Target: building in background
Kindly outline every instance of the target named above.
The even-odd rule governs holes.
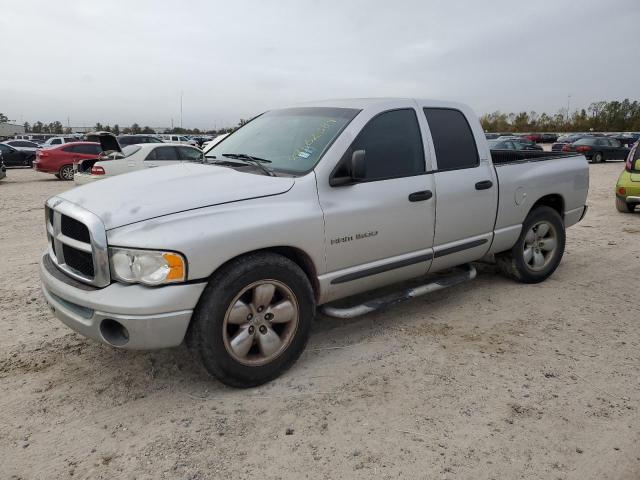
[[[23,125],[20,125],[8,123],[0,123],[0,138],[11,138],[16,135],[25,133],[25,129]]]

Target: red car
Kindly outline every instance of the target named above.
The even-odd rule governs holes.
[[[532,133],[528,134],[522,135],[526,138],[536,143],[541,143],[543,139],[541,134],[537,133]]]
[[[64,144],[52,148],[40,149],[36,151],[36,157],[33,163],[33,168],[38,171],[53,174],[60,179],[69,181],[74,179],[74,163],[86,159],[96,158],[102,151],[99,143],[91,142],[73,142]]]

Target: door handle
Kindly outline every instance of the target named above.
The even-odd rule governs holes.
[[[420,191],[412,193],[408,196],[409,201],[412,202],[424,201],[430,199],[433,195],[431,191],[430,190],[426,190],[424,191]]]
[[[478,190],[483,190],[490,189],[493,185],[492,181],[488,180],[484,180],[486,181],[481,181],[476,183],[475,185],[475,189]]]

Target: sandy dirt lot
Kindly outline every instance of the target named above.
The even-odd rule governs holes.
[[[43,201],[72,185],[30,170],[11,169],[0,187],[0,478],[125,478],[152,479],[263,478],[634,479],[640,478],[640,288],[640,214],[622,215],[614,209],[613,186],[623,164],[591,165],[590,209],[585,221],[568,231],[567,251],[559,270],[544,284],[524,286],[501,277],[491,265],[480,265],[478,280],[351,321],[318,318],[307,350],[296,365],[281,378],[265,386],[244,391],[227,388],[212,379],[192,360],[186,347],[149,353],[121,351],[89,341],[67,329],[50,314],[40,292],[37,263],[45,245]]]

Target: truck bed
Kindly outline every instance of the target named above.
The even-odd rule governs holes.
[[[532,150],[522,150],[518,151],[512,150],[491,150],[491,155],[493,163],[496,166],[507,164],[516,163],[531,162],[549,160],[579,156],[581,155],[574,152],[567,153],[559,152],[551,152]]]

